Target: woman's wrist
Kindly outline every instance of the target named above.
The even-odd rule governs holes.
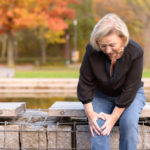
[[[120,117],[123,112],[124,112],[125,108],[123,108],[115,107],[111,115],[113,119],[117,121]]]
[[[91,101],[90,103],[84,104],[85,112],[88,117],[92,115],[91,114],[95,111],[93,111],[93,107]]]

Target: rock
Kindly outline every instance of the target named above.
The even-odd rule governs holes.
[[[49,125],[47,129],[48,143],[48,147],[49,149],[53,148],[51,149],[56,149],[57,147],[57,150],[62,149],[71,149],[72,147],[71,142],[72,144],[72,137],[71,126],[67,125],[58,125],[57,127],[57,124],[53,124]]]
[[[46,133],[46,129],[44,127],[40,126],[36,126],[32,125],[34,126],[22,126],[21,129],[22,129],[20,135],[21,133],[20,138],[21,143],[22,147],[22,150],[25,150],[29,148],[36,149],[41,148],[39,149],[43,149],[43,150],[47,148],[47,142]]]
[[[150,149],[150,126],[142,126],[142,133],[141,131],[142,135],[140,136],[144,137],[142,139],[143,147],[141,148],[146,149],[148,149],[146,150]]]
[[[77,125],[76,128],[76,145],[77,143],[76,147],[77,145],[77,150],[79,149],[83,149],[90,150],[91,148],[91,140],[90,142],[91,138],[91,134],[89,128],[89,126],[87,125]]]
[[[3,148],[12,149],[14,148],[15,150],[19,150],[19,126],[17,125],[6,125],[6,127],[4,126],[0,126],[0,149]]]
[[[26,107],[26,103],[24,102],[17,102],[19,103],[15,102],[0,102],[0,117],[6,117],[7,116],[8,117],[13,116],[13,117],[23,113],[25,111]]]

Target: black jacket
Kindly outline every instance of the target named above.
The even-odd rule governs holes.
[[[143,86],[143,82],[141,80],[143,68],[143,51],[141,47],[134,41],[130,39],[128,44],[125,48],[123,55],[120,59],[118,59],[115,65],[114,72],[112,78],[110,76],[110,64],[111,62],[108,56],[101,51],[95,51],[89,42],[86,47],[86,52],[83,59],[80,70],[80,75],[77,90],[77,95],[79,100],[84,104],[91,102],[93,98],[95,88],[99,90],[103,93],[109,96],[115,97],[119,96],[118,97],[115,101],[116,106],[121,107],[127,107],[130,105],[134,98],[139,87]]]

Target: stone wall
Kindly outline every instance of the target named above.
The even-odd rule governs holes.
[[[24,114],[8,121],[7,118],[2,120],[5,122],[0,121],[1,122],[0,127],[0,149],[7,149],[5,148],[12,150],[12,149],[19,150],[19,148],[22,150],[30,149],[35,150],[49,150],[47,149],[56,150],[54,149],[61,150],[74,150],[72,149],[81,150],[90,150],[91,148],[90,138],[91,136],[88,124],[87,123],[87,119],[85,118],[67,117],[49,117],[47,112],[37,111],[26,111]],[[150,133],[150,124],[146,124],[144,123],[143,125],[139,125],[139,135],[138,150],[150,149],[150,141],[149,143]],[[110,135],[111,150],[118,150],[119,144],[119,130],[117,126],[115,126],[112,131]]]
[[[71,149],[76,147],[77,150],[90,150],[91,145],[90,140],[90,136],[91,136],[88,125],[80,124],[76,125],[76,130],[75,134],[73,134],[72,126],[69,122],[68,126],[67,124],[61,124],[53,123],[46,126],[26,125],[5,125],[7,126],[1,125],[0,128],[0,149],[6,148],[9,149],[15,148],[13,149],[18,150],[20,146],[22,150],[31,149],[39,149],[44,150],[48,149],[67,150]],[[139,137],[138,148],[139,150],[150,149],[150,145],[149,141],[150,135],[150,127],[148,126],[139,125]],[[119,131],[118,127],[115,126],[112,131],[110,137],[111,148],[114,149],[118,150],[119,148]],[[75,141],[76,145],[77,146],[73,147],[72,142],[73,144],[73,136],[75,137]]]

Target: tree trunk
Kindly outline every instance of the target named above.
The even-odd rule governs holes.
[[[14,46],[14,59],[17,60],[18,58],[18,43],[17,39],[14,39],[14,44],[13,42]]]
[[[13,39],[13,35],[12,34],[8,34],[8,46],[7,57],[7,61],[8,67],[12,68],[13,67],[15,66],[14,59],[14,48]]]
[[[46,62],[46,41],[44,37],[41,39],[41,49],[42,63],[45,64]]]
[[[7,44],[7,39],[8,37],[6,33],[4,36],[3,34],[2,41],[2,49],[1,58],[4,59],[5,59],[6,52]]]
[[[144,38],[144,68],[146,69],[150,69],[150,21],[147,25],[146,27],[145,25],[145,28],[143,32]]]

